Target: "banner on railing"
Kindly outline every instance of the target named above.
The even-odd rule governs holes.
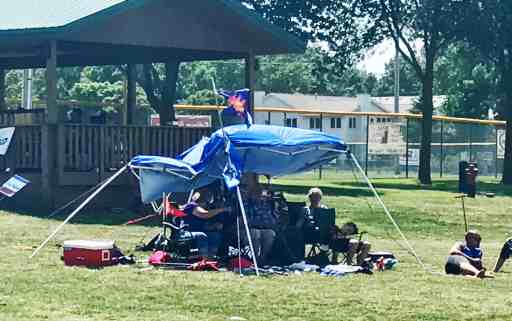
[[[506,131],[504,130],[497,130],[497,158],[499,159],[503,159],[505,154],[505,135]]]
[[[30,181],[18,175],[15,175],[12,177],[3,184],[0,188],[0,193],[8,197],[12,197],[13,196],[27,185],[31,182]]]
[[[0,131],[0,155],[6,155],[7,152],[15,130],[15,127],[9,127],[5,128],[1,128]]]
[[[385,155],[403,155],[404,153],[405,142],[401,130],[401,125],[397,123],[390,123],[384,124],[381,123],[377,124],[369,124],[368,133],[368,140],[369,144],[368,149],[368,154]]]

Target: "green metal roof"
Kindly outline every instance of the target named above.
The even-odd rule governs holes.
[[[14,0],[2,5],[0,12],[0,34],[5,36],[10,34],[29,35],[34,33],[63,32],[75,30],[81,26],[97,22],[102,19],[107,19],[126,10],[143,6],[148,3],[161,0]],[[272,24],[241,4],[239,0],[214,0],[218,3],[219,9],[229,10],[236,14],[244,17],[247,22],[278,38],[289,46],[291,52],[305,51],[305,43],[282,29]]]

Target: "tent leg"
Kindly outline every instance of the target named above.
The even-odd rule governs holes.
[[[64,225],[68,223],[75,215],[97,195],[107,186],[121,174],[127,169],[128,165],[126,165],[118,171],[103,184],[93,193],[81,204],[62,222],[38,248],[31,254],[30,258],[32,258],[52,239]]]
[[[192,198],[194,194],[194,190],[192,189],[189,194],[188,198],[187,203],[190,203],[192,200]]]
[[[351,159],[361,173],[365,180],[365,181],[372,192],[388,217],[400,235],[419,264],[425,269],[426,269],[424,264],[417,254],[412,246],[409,242],[392,216],[384,203],[378,194],[375,188],[367,176],[354,155],[351,152],[350,155]]]
[[[238,254],[239,272],[240,276],[242,276],[241,261],[241,247],[240,230],[240,221],[238,215],[237,218],[237,236]]]
[[[256,253],[255,253],[250,232],[248,225],[247,219],[243,202],[241,195],[239,186],[237,186],[237,197],[238,199],[243,221],[247,236],[250,248],[251,251],[253,256],[253,262],[255,267],[256,275],[259,276],[259,269],[257,264]]]

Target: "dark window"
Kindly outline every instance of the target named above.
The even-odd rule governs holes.
[[[357,127],[356,124],[356,118],[352,117],[350,118],[349,119],[349,128],[353,129]]]
[[[297,118],[287,118],[286,121],[286,126],[288,127],[292,127],[296,128],[297,126]]]
[[[335,127],[336,123],[335,125],[336,119],[335,118],[331,118],[331,126],[329,127],[334,128],[335,128]]]
[[[316,129],[320,129],[321,127],[321,119],[319,118],[315,118],[315,127]]]
[[[315,127],[315,120],[314,118],[310,118],[310,122],[309,120],[310,126],[309,125],[310,129],[316,128]]]
[[[337,118],[336,121],[336,128],[341,128],[342,120],[341,118]]]

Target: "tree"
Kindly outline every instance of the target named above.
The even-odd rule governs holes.
[[[448,97],[441,108],[442,112],[448,116],[476,118],[487,118],[489,108],[495,109],[496,89],[496,82],[497,76],[493,67],[487,64],[476,49],[470,47],[466,44],[462,43],[458,43],[450,46],[436,64],[436,69],[437,77],[434,90]]]
[[[172,124],[176,119],[174,105],[176,101],[176,93],[180,62],[176,60],[177,61],[171,61],[164,64],[145,64],[138,68],[137,77],[137,81],[141,86],[146,94],[147,99],[151,106],[159,115],[161,124]]]
[[[401,63],[399,71],[400,83],[400,88],[399,88],[401,96],[418,96],[421,92],[421,83],[418,79],[414,70],[410,64],[405,63]],[[395,58],[386,63],[384,73],[379,80],[375,91],[375,95],[380,96],[394,96],[395,72]]]
[[[499,82],[498,91],[498,111],[506,121],[505,151],[502,182],[508,185],[512,184],[512,56],[512,33],[510,33],[510,27],[512,24],[512,2],[508,0],[488,0],[484,1],[470,0],[465,0],[460,2],[460,19],[461,23],[460,34],[461,38],[477,48],[484,57],[493,64],[498,75]]]
[[[361,57],[362,52],[389,38],[393,40],[404,61],[410,65],[421,83],[422,109],[423,114],[419,177],[422,184],[431,184],[430,164],[431,150],[433,102],[434,64],[441,51],[447,47],[453,37],[454,6],[455,0],[349,0],[300,2],[289,0],[269,0],[267,1],[249,1],[258,12],[263,12],[265,16],[297,34],[309,33],[308,37],[325,42],[332,54],[332,58],[338,61],[339,66],[347,66],[356,59]],[[416,49],[416,42],[421,42],[421,50]],[[292,7],[289,13],[285,12]]]

